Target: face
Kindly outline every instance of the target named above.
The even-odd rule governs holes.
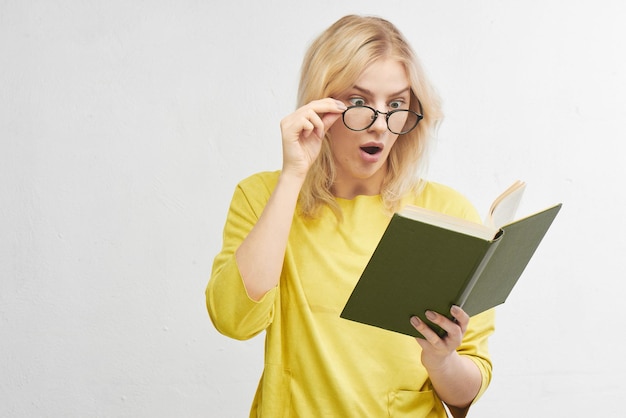
[[[387,130],[385,115],[379,115],[372,126],[362,131],[353,131],[347,128],[340,119],[329,129],[331,149],[337,172],[336,180],[332,191],[337,197],[351,198],[358,194],[376,195],[380,193],[382,184],[387,168],[387,158],[399,135]],[[392,59],[383,59],[374,62],[366,68],[350,89],[337,98],[348,106],[359,105],[367,105],[381,112],[388,112],[395,109],[408,109],[410,100],[410,85],[405,68],[400,62]]]

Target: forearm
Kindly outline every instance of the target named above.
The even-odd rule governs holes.
[[[480,370],[472,360],[466,356],[459,355],[457,352],[452,352],[445,362],[441,363],[436,367],[429,367],[425,365],[427,369],[434,388],[441,400],[447,404],[461,408],[469,406],[479,392],[481,386],[482,378]]]
[[[281,121],[281,129],[283,149],[283,166],[277,185],[257,222],[235,253],[237,264],[249,296],[255,300],[260,300],[265,293],[278,285],[283,263],[290,229],[299,194],[308,170],[319,154],[324,136],[327,130],[341,115],[346,108],[345,103],[330,98],[313,101],[301,107]]]
[[[283,263],[290,229],[298,197],[303,181],[300,177],[282,173],[279,178],[277,185],[257,222],[235,253],[237,264],[248,294],[253,300],[260,300],[265,293],[278,285]]]

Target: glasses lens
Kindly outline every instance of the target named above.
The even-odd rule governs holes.
[[[398,134],[405,134],[414,129],[419,121],[419,116],[414,112],[407,110],[397,110],[390,114],[388,120],[388,127],[391,132]]]
[[[343,121],[346,127],[352,130],[357,131],[365,130],[371,126],[378,115],[375,110],[367,106],[355,106],[347,109],[343,114]],[[388,129],[395,134],[404,134],[409,132],[415,128],[422,117],[411,110],[401,109],[403,110],[395,110],[389,113],[389,117],[387,119]]]
[[[362,106],[356,106],[350,108],[344,112],[343,117],[344,124],[350,129],[353,130],[358,131],[367,129],[371,124],[376,115],[374,110],[368,107]]]

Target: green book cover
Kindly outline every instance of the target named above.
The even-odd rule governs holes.
[[[512,223],[504,227],[490,239],[481,238],[405,217],[398,214],[394,215],[340,315],[343,318],[401,333],[422,338],[409,322],[411,316],[415,315],[427,323],[442,337],[446,332],[426,319],[425,310],[431,310],[450,317],[450,307],[455,304],[465,309],[472,316],[504,302],[520,276],[561,207],[560,204],[536,214]]]
[[[479,278],[471,290],[466,300],[461,300],[461,307],[471,316],[479,313],[505,302],[561,208],[561,203],[538,213],[502,227],[503,234],[501,242],[494,253],[490,258]]]

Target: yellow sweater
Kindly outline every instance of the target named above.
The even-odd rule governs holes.
[[[208,312],[217,330],[234,339],[248,339],[266,330],[265,366],[249,416],[270,418],[289,417],[446,417],[443,406],[433,389],[427,373],[420,361],[420,348],[414,338],[346,320],[338,316],[390,219],[383,211],[380,196],[359,196],[352,200],[338,199],[345,219],[339,223],[331,210],[325,210],[320,218],[313,221],[294,215],[279,286],[266,294],[260,302],[248,298],[233,253],[258,219],[278,179],[278,172],[256,174],[242,181],[235,190],[225,225],[222,251],[216,256],[206,294]],[[487,348],[487,336],[493,332],[493,310],[472,318],[463,343],[457,352],[470,357],[478,366],[483,378],[479,397],[491,381],[491,363]],[[421,195],[408,197],[403,201],[479,222],[477,213],[468,201],[452,189],[429,182]]]

